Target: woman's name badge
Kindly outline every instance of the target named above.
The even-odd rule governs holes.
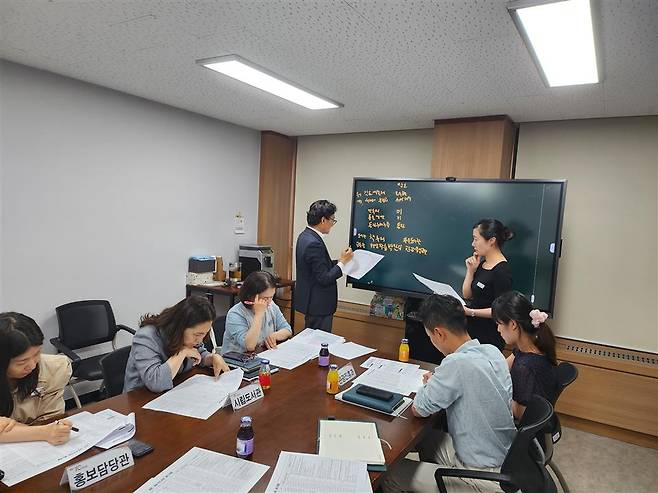
[[[484,289],[486,285],[481,282],[477,282],[477,284],[476,284],[480,289]]]

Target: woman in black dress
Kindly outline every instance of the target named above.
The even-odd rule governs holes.
[[[510,370],[513,388],[512,411],[515,419],[520,420],[533,394],[540,395],[555,405],[559,389],[555,343],[555,338],[549,326],[545,322],[549,315],[534,308],[528,299],[519,292],[511,291],[495,299],[492,306],[493,317],[497,324],[499,332],[507,344],[513,347],[513,352],[507,359]]]
[[[465,260],[467,272],[463,282],[462,288],[464,299],[469,301],[465,308],[468,324],[468,331],[471,337],[483,344],[492,344],[502,350],[505,346],[505,342],[498,332],[496,324],[492,318],[491,305],[498,296],[512,289],[512,272],[502,251],[503,244],[514,237],[514,233],[499,221],[495,219],[483,219],[474,224],[472,245],[474,254]]]

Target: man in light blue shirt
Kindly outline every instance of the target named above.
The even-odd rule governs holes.
[[[433,373],[429,372],[424,376],[425,385],[417,392],[412,408],[414,416],[426,417],[445,409],[447,417],[448,433],[434,430],[417,446],[421,462],[404,459],[391,473],[384,484],[384,491],[438,491],[434,477],[435,470],[440,466],[498,471],[516,434],[511,410],[512,384],[506,360],[497,348],[471,339],[467,332],[464,311],[459,301],[449,296],[432,295],[421,305],[419,313],[431,341],[446,357]],[[494,482],[446,478],[447,491],[499,491],[499,485]]]

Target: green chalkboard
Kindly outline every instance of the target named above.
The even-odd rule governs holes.
[[[496,218],[513,230],[516,236],[503,247],[513,274],[513,288],[525,294],[539,309],[553,312],[558,261],[561,243],[561,229],[567,181],[503,180],[431,180],[355,178],[353,187],[350,246],[354,249],[360,248],[385,255],[375,268],[359,280],[347,278],[354,288],[425,295],[431,291],[414,278],[414,273],[430,279],[449,284],[459,293],[466,270],[464,260],[471,255],[472,227],[481,218]]]

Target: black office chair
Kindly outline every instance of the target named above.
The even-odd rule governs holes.
[[[222,346],[224,333],[225,332],[226,316],[224,315],[215,319],[212,324],[212,332],[214,339],[209,340],[205,341],[204,345],[208,351],[212,352],[215,348],[219,348]]]
[[[132,346],[125,346],[103,356],[99,361],[103,377],[103,385],[105,389],[106,397],[112,397],[123,393],[124,380],[126,368]]]
[[[82,359],[74,350],[92,346],[103,343],[112,342],[113,348],[115,335],[121,329],[134,335],[136,331],[124,325],[117,325],[114,316],[110,303],[105,300],[86,300],[65,304],[56,308],[60,336],[49,340],[57,350],[67,356],[72,362],[72,379],[69,383],[76,406],[80,408],[81,404],[78,396],[72,384],[81,381],[97,381],[103,378],[102,372],[99,362],[107,353]]]
[[[545,466],[543,452],[536,439],[536,435],[547,426],[553,414],[553,407],[547,400],[534,394],[522,417],[519,428],[502,465],[499,473],[495,472],[439,467],[434,474],[440,493],[447,493],[443,477],[454,477],[492,481],[498,482],[504,492],[510,493],[519,491],[537,493],[557,493],[557,488]]]
[[[554,473],[564,493],[570,493],[570,490],[561,472],[556,464],[552,461],[554,449],[554,445],[559,441],[562,435],[561,424],[558,416],[555,412],[542,438],[540,442],[544,451],[546,466],[550,468]],[[578,376],[578,369],[572,364],[568,362],[561,362],[557,367],[559,387],[556,402],[559,397],[565,388],[575,381]]]

